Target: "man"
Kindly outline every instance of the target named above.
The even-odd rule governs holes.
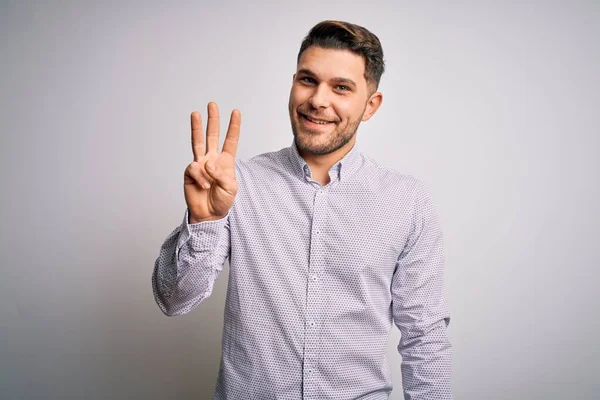
[[[398,347],[401,356],[405,399],[434,400],[452,398],[450,375],[452,349],[445,332],[450,319],[443,286],[442,232],[432,200],[421,181],[380,166],[354,148],[359,124],[373,116],[383,101],[377,89],[384,67],[382,47],[377,37],[363,27],[339,21],[325,21],[315,26],[301,44],[288,105],[294,140],[289,148],[257,156],[247,161],[235,160],[241,121],[240,111],[233,110],[222,152],[218,153],[219,119],[217,104],[209,103],[206,147],[199,113],[191,113],[193,160],[184,173],[184,190],[187,207],[183,223],[166,238],[156,262],[152,282],[157,303],[167,316],[187,313],[209,296],[228,256],[231,268],[226,299],[221,363],[214,399],[387,399],[392,389],[385,349],[393,321],[403,334]]]

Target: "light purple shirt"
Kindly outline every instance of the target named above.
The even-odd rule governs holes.
[[[166,238],[156,262],[152,281],[156,302],[166,315],[186,314],[209,296],[227,258],[230,264],[225,308],[221,363],[213,399],[284,399],[288,400],[303,399],[388,399],[392,386],[386,354],[387,338],[394,323],[402,331],[399,346],[405,400],[451,400],[451,369],[452,347],[445,332],[451,319],[444,289],[443,237],[436,209],[426,188],[419,180],[380,166],[354,148],[329,170],[330,182],[323,186],[311,178],[311,171],[293,143],[290,147],[235,162],[239,190],[231,210],[220,220],[189,224],[187,209],[182,223]]]

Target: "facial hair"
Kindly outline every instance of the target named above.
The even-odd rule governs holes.
[[[323,155],[331,153],[339,149],[348,143],[353,138],[356,133],[361,121],[360,117],[353,121],[348,121],[343,127],[338,121],[333,132],[327,134],[327,139],[324,143],[319,141],[314,141],[313,138],[324,135],[321,133],[315,133],[300,126],[300,122],[297,118],[302,118],[296,110],[293,109],[290,101],[289,108],[290,119],[295,143],[299,151],[317,155]]]

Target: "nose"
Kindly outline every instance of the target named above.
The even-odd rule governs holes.
[[[309,103],[316,109],[322,108],[326,108],[330,106],[329,92],[325,84],[320,84],[315,87],[312,95],[309,100]]]

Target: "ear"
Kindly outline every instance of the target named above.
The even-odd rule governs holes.
[[[293,82],[294,82],[296,77],[296,73],[294,73],[293,76]]]
[[[370,119],[375,113],[381,105],[383,100],[383,96],[381,92],[374,92],[369,98],[365,110],[363,114],[362,121],[366,121]]]

